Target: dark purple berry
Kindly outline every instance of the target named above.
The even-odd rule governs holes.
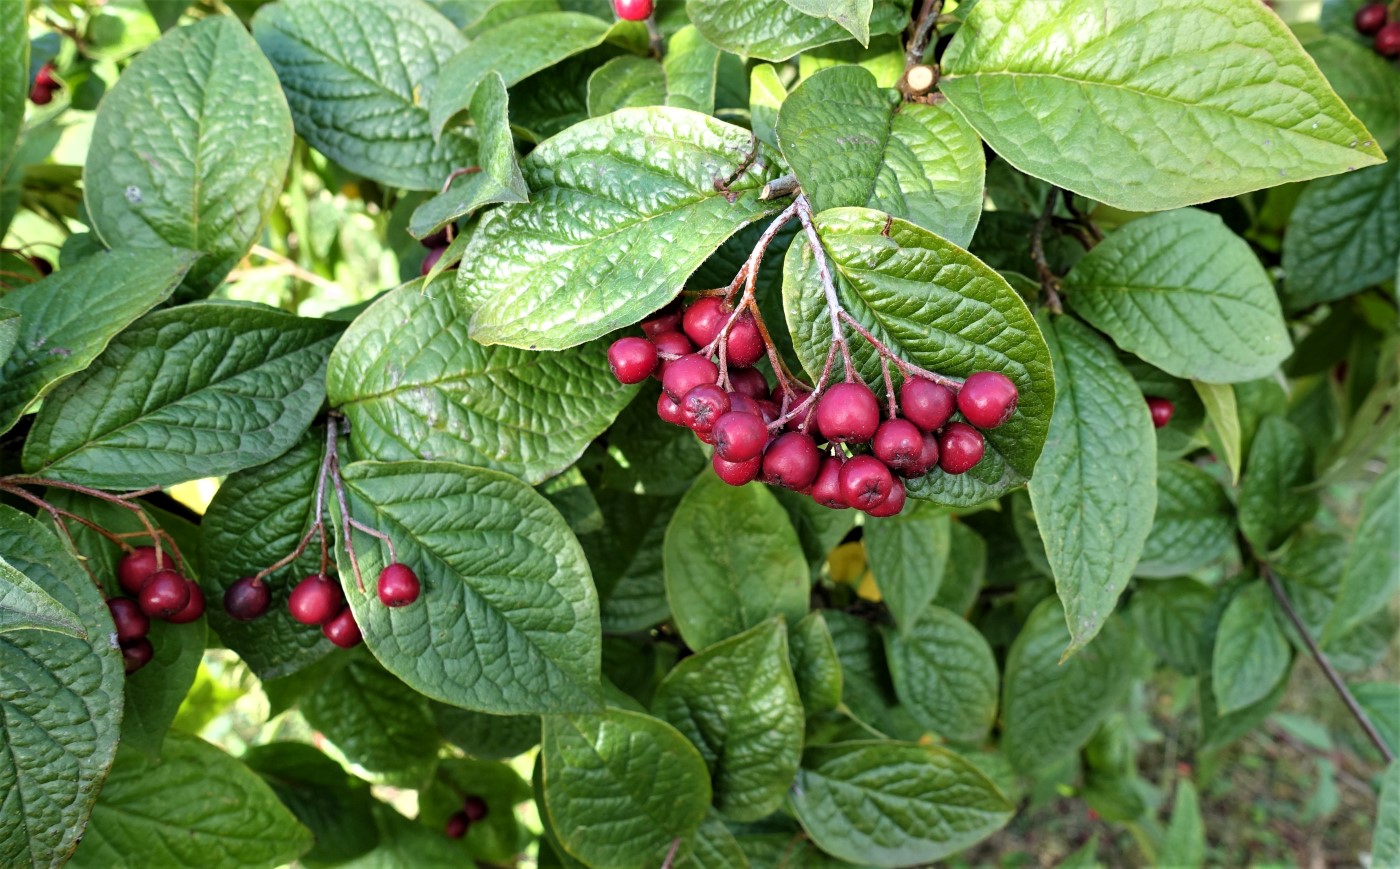
[[[413,570],[405,564],[394,562],[385,567],[378,577],[378,597],[386,607],[399,607],[411,604],[417,600],[420,594],[420,582]]]
[[[489,808],[485,800],[478,796],[469,796],[465,798],[462,810],[470,821],[474,823],[484,819],[489,814]]]
[[[905,419],[892,419],[881,423],[872,440],[872,453],[894,472],[907,473],[919,467],[920,458],[924,445],[924,434],[917,426]]]
[[[984,371],[973,374],[966,380],[957,397],[957,407],[967,422],[980,429],[994,429],[1005,423],[1014,412],[1017,405],[1018,392],[1011,380],[1001,373]]]
[[[1148,396],[1146,400],[1151,416],[1154,427],[1160,429],[1168,425],[1174,414],[1174,403],[1168,399],[1162,397]]]
[[[823,459],[817,476],[811,486],[811,497],[820,505],[834,509],[847,509],[848,505],[841,494],[840,483],[840,475],[844,462],[840,457],[828,456]]]
[[[429,250],[422,261],[420,268],[420,276],[427,276],[432,269],[440,260],[447,249],[446,247],[436,247]]]
[[[138,600],[142,611],[149,617],[167,619],[181,612],[189,602],[190,594],[188,581],[176,571],[166,569],[151,575],[142,586]]]
[[[456,840],[464,837],[470,826],[470,820],[464,811],[458,811],[451,815],[447,821],[444,830],[444,834],[447,838]]]
[[[266,613],[270,604],[270,589],[262,580],[252,577],[242,577],[229,586],[224,595],[224,607],[227,614],[232,618],[239,621],[250,621],[260,617]]]
[[[1380,2],[1374,2],[1363,6],[1357,11],[1354,17],[1354,25],[1356,30],[1363,35],[1374,35],[1386,25],[1388,18],[1387,4]]]
[[[123,556],[118,563],[117,574],[120,587],[129,595],[137,596],[145,582],[157,570],[156,561],[156,551],[153,547],[142,546]]]
[[[307,626],[324,624],[339,613],[345,605],[344,595],[338,583],[323,574],[316,574],[305,577],[291,592],[288,602],[289,611],[294,619]]]
[[[1389,58],[1400,56],[1400,22],[1392,22],[1387,24],[1378,31],[1375,37],[1374,47],[1377,52],[1383,56]]]
[[[121,644],[125,673],[129,675],[139,670],[151,661],[154,654],[154,649],[148,638],[143,637]]]
[[[683,422],[696,433],[702,435],[709,435],[719,418],[728,413],[730,409],[730,396],[715,384],[704,384],[691,389],[680,403]]]
[[[915,378],[907,379],[901,386],[899,400],[902,415],[925,432],[937,431],[945,425],[955,410],[956,398],[953,392],[946,387],[923,378]]]
[[[713,362],[706,358],[695,354],[689,354],[676,359],[666,366],[662,381],[666,393],[679,403],[693,389],[699,386],[715,384],[718,378],[718,369]]]
[[[821,455],[812,438],[803,433],[789,432],[781,435],[769,444],[762,460],[762,470],[765,481],[771,484],[795,490],[805,490],[814,480],[820,467]]]
[[[760,457],[768,440],[767,428],[760,416],[751,413],[736,412],[732,409],[716,421],[711,432],[715,442],[716,455],[730,462],[744,462]]]
[[[869,516],[880,518],[885,518],[893,516],[901,512],[906,502],[907,494],[904,483],[899,478],[893,478],[890,492],[880,504],[866,511]]]
[[[168,617],[167,621],[177,624],[183,624],[195,621],[203,615],[205,610],[205,597],[199,583],[186,579],[189,596],[188,603],[176,614]]]
[[[830,387],[818,401],[816,409],[817,428],[825,439],[834,443],[861,443],[869,440],[874,434],[880,422],[879,404],[871,390],[863,383],[853,382],[843,382]]]
[[[658,363],[657,348],[652,342],[640,337],[625,337],[617,340],[609,347],[608,358],[610,369],[617,380],[624,384],[633,384],[641,382],[651,375]]]
[[[362,633],[348,605],[322,626],[323,635],[334,644],[341,648],[351,648],[362,642]]]
[[[869,455],[858,455],[848,460],[841,468],[839,479],[839,485],[842,498],[848,506],[862,510],[869,510],[881,504],[890,493],[893,483],[893,477],[888,467],[876,457]]]
[[[115,626],[118,642],[124,643],[146,637],[149,632],[150,624],[149,620],[135,601],[124,597],[115,597],[108,600],[107,604]]]
[[[985,442],[980,432],[965,423],[956,422],[948,424],[939,439],[939,466],[948,474],[962,474],[973,468],[983,457],[985,450]]]

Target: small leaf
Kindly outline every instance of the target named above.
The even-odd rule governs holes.
[[[1195,676],[1201,668],[1205,632],[1209,618],[1215,607],[1216,594],[1209,586],[1188,577],[1144,583],[1135,591],[1132,599],[1131,614],[1144,641],[1151,650],[1183,675]]]
[[[240,757],[249,768],[263,778],[279,799],[313,833],[315,845],[300,858],[303,864],[343,863],[367,853],[379,843],[372,807],[375,802],[367,784],[352,777],[337,763],[310,745],[297,742],[271,742],[252,747]]]
[[[868,45],[870,38],[870,19],[873,6],[872,0],[786,0],[789,5],[809,16],[828,19],[837,23],[863,46]]]
[[[1059,597],[1063,601],[1072,639],[1064,654],[1069,656],[1094,637],[1110,615],[1142,552],[1149,533],[1156,504],[1156,444],[1149,413],[1136,384],[1106,342],[1076,320],[1061,315],[1048,328],[1058,390],[1045,451],[1030,482],[1030,495]]]
[[[1077,313],[1111,337],[1120,347],[1175,376],[1217,383],[1232,383],[1266,376],[1293,352],[1273,284],[1247,243],[1228,229],[1219,217],[1193,208],[1138,219],[1113,232],[1074,266],[1063,283]]]
[[[819,610],[808,614],[791,628],[789,638],[789,657],[797,686],[808,717],[837,708],[841,702],[843,683],[843,674],[832,636],[825,619]]]
[[[25,575],[0,557],[0,634],[23,630],[51,631],[70,637],[86,640],[87,634],[76,614],[56,600]]]
[[[1293,424],[1278,415],[1263,418],[1250,448],[1249,459],[1239,490],[1239,526],[1246,538],[1261,552],[1271,551],[1281,545],[1292,531],[1315,514],[1319,505],[1317,492],[1304,488],[1313,479],[1311,457],[1302,435]]]
[[[956,614],[938,607],[929,607],[920,623],[910,631],[885,633],[886,653],[897,696],[921,724],[948,741],[974,743],[985,737],[995,719],[998,690],[997,664],[987,641],[977,629]]]
[[[837,610],[824,610],[823,615],[827,622],[843,673],[842,702],[852,716],[881,732],[903,739],[914,740],[922,737],[924,729],[898,700],[894,690],[881,633],[870,622]]]
[[[937,747],[902,743],[869,741],[808,747],[792,795],[793,810],[815,843],[825,851],[841,859],[864,864],[893,867],[935,862],[978,842],[1005,825],[1015,809],[988,778],[961,756]]]
[[[671,35],[663,62],[666,82],[666,105],[710,114],[714,113],[720,51],[703,37],[692,25],[687,25]]]
[[[1373,483],[1363,499],[1360,518],[1353,535],[1336,604],[1323,633],[1324,642],[1338,640],[1373,614],[1384,610],[1400,586],[1400,545],[1395,534],[1395,517],[1400,514],[1400,471],[1393,470]]]
[[[974,6],[943,57],[942,91],[996,151],[1019,170],[1124,210],[1164,210],[1376,164],[1385,159],[1372,137],[1336,95],[1278,15],[1253,0],[1191,0],[1165,5],[1152,0],[991,0]]]
[[[1235,527],[1230,501],[1221,485],[1209,474],[1189,462],[1175,461],[1159,463],[1157,481],[1157,503],[1152,525],[1138,563],[1133,572],[1135,576],[1163,578],[1184,575],[1216,562],[1228,552],[1234,541]]]
[[[750,76],[750,116],[753,132],[761,141],[773,148],[778,148],[776,124],[781,105],[786,99],[788,92],[773,64],[758,64],[753,67]]]
[[[599,117],[623,108],[665,105],[667,92],[666,74],[661,64],[653,59],[624,55],[610,59],[589,76],[587,88],[588,113],[590,117]]]
[[[1376,816],[1376,825],[1371,848],[1372,865],[1379,866],[1400,864],[1400,761],[1393,761],[1382,775],[1381,789]]]
[[[1224,714],[1217,707],[1212,678],[1208,670],[1204,669],[1200,675],[1197,696],[1200,711],[1203,747],[1214,750],[1222,748],[1248,735],[1263,723],[1279,704],[1287,686],[1287,678],[1280,679],[1269,694],[1261,700],[1235,712]]]
[[[1348,296],[1374,284],[1392,280],[1396,277],[1396,259],[1400,252],[1400,161],[1391,161],[1386,164],[1308,184],[1293,209],[1283,245],[1284,299],[1290,309],[1297,310]]]
[[[1213,690],[1219,714],[1230,714],[1257,703],[1266,697],[1287,674],[1290,661],[1290,651],[1287,640],[1274,616],[1274,603],[1269,589],[1263,581],[1255,581],[1235,596],[1226,607],[1217,630],[1211,664]]]
[[[908,635],[937,594],[948,566],[950,549],[951,523],[949,515],[931,504],[914,502],[895,517],[867,519],[862,540],[871,571],[881,594],[902,635]]]
[[[1191,381],[1201,399],[1208,418],[1212,424],[1223,453],[1222,457],[1230,469],[1232,482],[1238,482],[1243,460],[1241,429],[1235,390],[1228,384],[1212,384],[1199,381]]]
[[[0,11],[0,43],[15,47],[0,58],[0,179],[8,176],[11,157],[23,126],[27,99],[31,88],[30,47],[28,31],[28,0],[4,4]]]
[[[604,517],[603,530],[578,538],[587,556],[599,597],[601,625],[605,632],[618,633],[645,630],[667,619],[670,613],[666,596],[662,549],[666,531],[679,499],[671,496],[636,495],[629,492],[604,491],[599,495]]]
[[[686,15],[708,40],[725,50],[741,56],[771,61],[782,61],[809,49],[850,38],[862,17],[868,21],[865,38],[873,34],[898,33],[909,23],[909,10],[892,0],[814,0],[686,0]],[[868,8],[869,12],[862,15],[861,8]]]
[[[1204,864],[1206,846],[1203,822],[1196,790],[1190,781],[1183,779],[1178,782],[1170,820],[1158,859],[1161,865],[1194,869]]]

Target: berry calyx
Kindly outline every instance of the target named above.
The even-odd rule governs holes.
[[[767,428],[760,416],[751,413],[736,412],[732,409],[715,422],[711,433],[715,442],[716,454],[725,460],[731,462],[744,462],[760,457],[768,440]]]
[[[755,399],[767,399],[770,393],[767,381],[761,372],[753,368],[731,368],[729,373],[731,390],[737,393],[741,393]],[[733,362],[732,355],[729,360]]]
[[[817,402],[816,413],[816,424],[823,438],[834,443],[856,443],[868,441],[874,434],[879,424],[879,404],[871,390],[864,383],[852,382],[843,382],[830,387]]]
[[[223,603],[226,613],[232,618],[238,621],[250,621],[260,617],[266,613],[270,604],[270,590],[266,584],[259,579],[250,576],[238,579],[225,591]]]
[[[683,423],[699,435],[709,435],[719,418],[728,413],[730,409],[730,400],[728,394],[714,384],[704,384],[696,387],[689,391],[680,403]]]
[[[123,556],[118,563],[117,574],[119,585],[129,595],[139,595],[141,588],[147,579],[157,571],[156,551],[153,547],[142,546]]]
[[[147,637],[151,623],[135,601],[124,597],[115,597],[108,600],[107,604],[114,623],[119,644]]]
[[[463,811],[459,811],[452,814],[448,819],[445,825],[444,834],[447,838],[456,840],[464,837],[470,826],[470,820]]]
[[[891,419],[880,424],[872,440],[872,453],[883,463],[893,471],[901,473],[909,473],[919,467],[922,452],[924,448],[924,433],[914,424],[904,419]]]
[[[142,611],[149,617],[167,619],[181,612],[189,602],[190,594],[187,580],[177,572],[172,570],[161,570],[151,575],[142,586],[138,600]]]
[[[1388,17],[1387,4],[1380,2],[1373,2],[1362,7],[1356,12],[1353,22],[1356,30],[1363,35],[1374,35],[1386,25]]]
[[[315,574],[304,578],[291,592],[288,602],[289,610],[293,618],[304,625],[323,625],[338,614],[343,608],[345,604],[343,593],[339,585],[324,574]]]
[[[659,418],[668,423],[680,426],[685,425],[680,404],[675,401],[663,391],[658,397],[657,406],[657,411]]]
[[[953,414],[956,404],[956,398],[953,392],[946,387],[923,378],[909,378],[901,385],[899,397],[900,410],[904,417],[926,432],[936,431],[944,426]]]
[[[378,597],[386,607],[399,607],[411,604],[418,599],[421,589],[420,582],[413,570],[405,564],[394,562],[382,569],[378,579]]]
[[[698,347],[706,347],[717,337],[730,315],[720,298],[710,296],[699,299],[684,312],[682,323],[685,335]]]
[[[742,486],[756,479],[762,469],[763,457],[757,457],[741,462],[731,462],[724,459],[716,452],[712,457],[712,467],[719,478],[728,485],[735,486]]]
[[[474,823],[483,819],[489,814],[489,808],[485,800],[478,796],[469,796],[465,798],[462,811],[470,821]]]
[[[204,614],[206,603],[202,588],[195,581],[187,579],[186,583],[189,595],[188,603],[179,612],[167,618],[170,623],[183,624],[195,621]]]
[[[1375,50],[1384,57],[1391,58],[1400,56],[1400,22],[1392,22],[1387,24],[1376,33],[1374,45]]]
[[[888,467],[876,457],[869,455],[859,455],[850,459],[842,466],[838,480],[842,499],[850,507],[867,511],[883,503],[892,489],[893,477]]]
[[[883,502],[877,506],[866,511],[869,516],[880,518],[887,518],[895,515],[902,511],[907,499],[907,492],[904,484],[899,478],[894,478],[889,493]]]
[[[360,628],[349,607],[345,607],[341,611],[322,626],[323,635],[334,644],[341,648],[351,648],[359,644],[363,638]]]
[[[615,378],[623,384],[631,384],[640,383],[652,374],[658,363],[657,348],[652,342],[640,337],[625,337],[617,340],[610,346],[607,354],[610,368]]]
[[[762,458],[762,470],[765,481],[771,484],[795,490],[805,489],[813,482],[820,468],[821,455],[814,441],[808,434],[789,432],[781,435],[770,444]]]
[[[1167,426],[1174,415],[1174,403],[1166,398],[1154,396],[1147,396],[1146,400],[1154,427],[1159,429]]]
[[[982,371],[968,377],[957,396],[958,409],[969,423],[981,429],[993,429],[1005,423],[1015,411],[1018,399],[1018,392],[1013,382],[1000,372]]]
[[[715,384],[718,378],[718,368],[713,362],[706,358],[692,353],[681,357],[667,365],[663,374],[662,384],[665,391],[674,401],[681,402],[689,392],[699,386]]]
[[[129,675],[139,670],[151,661],[154,654],[154,649],[148,638],[143,637],[121,644],[125,673]]]
[[[765,345],[753,315],[746,311],[737,317],[726,338],[726,363],[745,368],[753,365],[764,355]]]
[[[844,464],[843,460],[835,456],[828,456],[823,459],[818,473],[811,486],[811,497],[820,505],[833,509],[847,509],[849,506],[842,497],[840,485],[840,475]]]
[[[614,10],[619,18],[629,21],[642,21],[649,17],[653,10],[653,0],[614,0],[613,4]]]
[[[985,450],[985,442],[980,432],[971,426],[960,422],[955,422],[947,425],[938,442],[939,458],[939,467],[948,474],[962,474],[973,468],[983,457]]]

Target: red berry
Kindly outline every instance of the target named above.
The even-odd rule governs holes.
[[[731,462],[745,462],[760,457],[768,440],[767,428],[760,416],[751,413],[736,412],[732,409],[716,421],[711,432],[715,442],[716,454],[725,460]]]
[[[29,100],[36,105],[42,106],[47,105],[52,102],[53,96],[52,89],[47,87],[42,86],[37,83],[31,87],[29,94]]]
[[[717,476],[724,482],[732,486],[742,486],[756,479],[762,468],[763,461],[761,457],[757,457],[741,462],[731,462],[724,459],[716,452],[712,457],[712,466]]]
[[[615,12],[620,19],[631,21],[642,21],[649,17],[653,10],[653,0],[614,0],[613,4]]]
[[[657,348],[652,342],[640,337],[625,337],[617,340],[608,349],[608,359],[610,368],[616,379],[623,384],[633,384],[641,382],[651,375],[658,363]]]
[[[763,399],[756,402],[759,409],[760,414],[766,425],[776,421],[780,414],[778,406],[770,400]]]
[[[485,800],[477,796],[469,796],[465,798],[462,810],[470,821],[475,822],[482,820],[489,814],[489,808]]]
[[[901,385],[899,400],[901,413],[907,419],[926,432],[936,431],[945,425],[954,412],[956,401],[954,393],[946,387],[923,378],[910,378]]]
[[[1400,56],[1400,22],[1390,22],[1383,27],[1376,33],[1374,45],[1376,51],[1383,56],[1389,58]]]
[[[859,455],[850,459],[842,466],[838,482],[842,498],[848,506],[863,510],[868,510],[881,504],[890,493],[893,483],[893,477],[888,467],[876,457],[869,455]]]
[[[1376,2],[1361,7],[1356,13],[1354,19],[1355,30],[1364,35],[1375,35],[1387,23],[1388,15],[1386,3]]]
[[[1151,416],[1154,427],[1160,429],[1168,425],[1174,413],[1174,403],[1170,400],[1162,397],[1148,396],[1146,400]]]
[[[125,673],[129,675],[137,671],[150,662],[154,654],[154,649],[148,638],[142,637],[137,639],[121,644]]]
[[[718,419],[730,411],[730,396],[713,383],[696,387],[688,392],[680,403],[683,423],[699,435],[709,435]]]
[[[825,439],[834,443],[858,443],[868,441],[874,434],[880,422],[879,405],[873,393],[864,383],[844,382],[830,387],[818,401],[816,409],[816,421],[818,429]]]
[[[711,296],[701,298],[685,310],[683,317],[683,330],[688,338],[698,347],[704,348],[716,338],[731,314],[720,298]]]
[[[679,403],[693,389],[699,386],[715,384],[718,378],[718,368],[707,358],[694,354],[689,354],[673,361],[666,367],[662,381],[666,393]]]
[[[657,412],[660,419],[671,424],[681,426],[685,425],[682,415],[681,406],[663,391],[658,397],[657,406]]]
[[[342,648],[351,648],[359,644],[362,640],[362,634],[350,608],[346,607],[322,626],[323,635],[334,644]]]
[[[249,621],[260,617],[265,614],[270,604],[270,590],[264,582],[253,577],[242,577],[228,587],[224,596],[224,607],[227,614],[232,618],[239,621]]]
[[[338,583],[323,574],[316,574],[305,577],[291,592],[288,602],[289,610],[293,618],[304,625],[319,625],[324,624],[339,613],[345,605],[344,595]]]
[[[688,338],[680,332],[673,330],[659,333],[651,338],[652,342],[656,347],[659,354],[669,354],[673,356],[683,356],[692,352],[695,348]],[[663,360],[663,365],[667,362],[672,360]]]
[[[929,432],[922,432],[921,437],[921,447],[919,457],[913,466],[899,472],[901,476],[912,478],[921,476],[929,472],[938,464],[939,454],[937,436]]]
[[[146,580],[156,572],[156,550],[152,547],[144,546],[124,555],[118,563],[117,574],[120,587],[129,595],[137,596]]]
[[[147,616],[157,618],[166,619],[181,612],[189,602],[190,594],[187,580],[176,571],[166,569],[151,575],[142,586],[139,598],[140,607]]]
[[[885,518],[893,516],[901,512],[906,502],[907,496],[906,489],[902,481],[893,477],[890,492],[882,503],[877,506],[866,511],[869,516],[880,518]]]
[[[765,482],[795,490],[805,489],[813,482],[820,468],[821,455],[810,435],[790,431],[781,435],[770,444],[762,458],[762,469]]]
[[[422,261],[420,268],[420,276],[426,276],[439,261],[446,251],[447,247],[436,247],[429,250]]]
[[[993,429],[1005,423],[1014,412],[1017,405],[1018,392],[1013,382],[1002,373],[984,371],[975,373],[968,378],[957,395],[957,407],[967,422],[981,429]]]
[[[436,248],[445,248],[450,244],[450,240],[448,236],[448,227],[444,227],[431,234],[420,239],[420,245],[425,248],[430,250]]]
[[[386,607],[399,607],[411,604],[417,600],[420,594],[420,582],[413,570],[405,564],[394,562],[385,567],[379,576],[378,583],[378,597]]]
[[[763,356],[766,348],[752,313],[746,311],[741,313],[728,333],[726,347],[726,361],[730,364],[745,368],[754,364]]]
[[[36,255],[30,255],[27,259],[32,268],[42,276],[40,277],[46,277],[54,272],[54,266],[48,260]]]
[[[938,443],[939,455],[939,466],[948,474],[962,474],[973,468],[983,457],[985,450],[985,442],[980,432],[965,423],[955,422],[947,425]]]
[[[195,621],[203,615],[205,610],[205,597],[201,588],[198,583],[187,579],[186,581],[189,594],[188,604],[176,614],[168,617],[167,621],[177,624],[183,624]]]
[[[447,838],[456,840],[464,837],[470,826],[470,820],[464,811],[458,811],[449,817],[444,828],[444,834]]]
[[[770,395],[767,380],[761,372],[753,368],[731,368],[729,374],[732,391],[744,394],[755,399],[767,399]],[[733,362],[732,355],[729,361]]]
[[[872,440],[872,453],[893,471],[904,473],[918,468],[924,445],[924,434],[917,426],[905,419],[892,419],[886,421],[879,426]]]
[[[150,622],[135,601],[124,597],[115,597],[108,600],[107,604],[114,623],[119,643],[124,643],[146,637],[149,632]]]
[[[848,505],[841,494],[840,483],[840,476],[844,461],[836,456],[828,456],[823,459],[817,476],[811,485],[811,497],[820,505],[834,509],[847,509]]]
[[[641,327],[648,338],[653,338],[666,332],[681,330],[682,314],[679,310],[669,310],[641,323]]]
[[[728,396],[730,401],[730,412],[750,414],[761,417],[763,412],[760,402],[741,392],[729,392]]]

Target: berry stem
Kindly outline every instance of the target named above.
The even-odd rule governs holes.
[[[360,522],[352,517],[347,517],[347,521],[349,526],[354,529],[367,534],[384,542],[389,550],[391,562],[398,562],[395,546],[391,538],[386,534]]]
[[[327,465],[331,482],[336,495],[338,505],[343,520],[342,525],[345,549],[355,577],[358,589],[362,594],[366,591],[352,540],[351,516],[340,473],[336,433],[341,417],[337,414],[332,416],[328,427],[327,450]]]
[[[470,166],[453,169],[448,175],[441,188],[441,193],[447,193],[451,186],[454,180],[460,177],[481,172],[481,167],[477,166]]]
[[[1059,279],[1050,268],[1044,250],[1043,235],[1052,218],[1056,201],[1059,197],[1059,188],[1052,187],[1047,197],[1045,205],[1034,225],[1031,238],[1031,255],[1036,267],[1047,307],[1055,314],[1062,314],[1063,310],[1059,294]]]
[[[845,312],[839,301],[825,253],[811,218],[810,206],[805,195],[799,195],[794,202],[812,252],[827,304],[833,336],[833,346],[840,348],[847,382],[857,380],[848,344],[841,326],[841,314]]]
[[[915,376],[927,379],[951,389],[955,392],[960,391],[964,380],[924,369],[902,359],[890,348],[878,339],[848,312],[841,310],[840,318],[849,325],[881,355],[893,361],[905,379]]]
[[[880,359],[883,380],[886,390],[889,419],[894,419],[898,417],[897,408],[897,403],[889,366],[889,358],[884,354],[878,354]]]
[[[0,486],[9,491],[18,492],[17,487],[26,486],[52,488],[71,491],[133,511],[155,548],[157,571],[163,568],[163,552],[161,540],[170,538],[157,529],[140,505],[133,502],[136,498],[159,491],[161,487],[151,487],[122,494],[114,494],[82,485],[24,475],[14,475],[0,478]],[[172,541],[172,550],[183,568],[183,561]]]

